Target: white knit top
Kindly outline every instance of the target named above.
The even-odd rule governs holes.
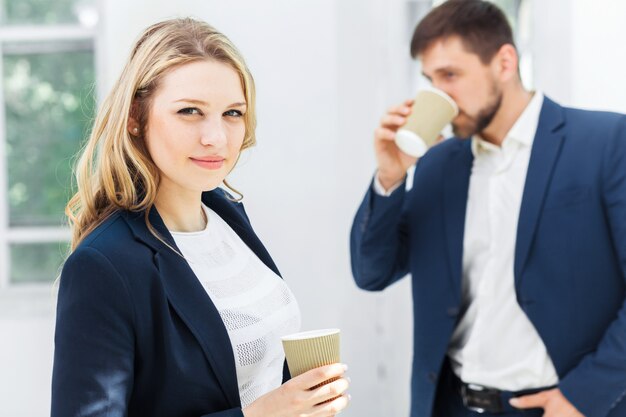
[[[281,385],[284,356],[280,336],[299,331],[301,321],[299,308],[294,296],[283,280],[264,264],[216,212],[204,206],[208,221],[205,230],[191,233],[171,232],[175,242],[218,310],[228,332],[234,354],[240,398],[243,409],[261,396]]]

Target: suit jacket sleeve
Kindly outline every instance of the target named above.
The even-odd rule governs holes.
[[[405,218],[403,214],[403,209],[406,193],[404,184],[399,187],[388,197],[378,195],[371,185],[357,212],[352,226],[350,243],[352,272],[356,283],[362,289],[373,291],[381,291],[404,276],[409,272],[407,234]]]
[[[71,255],[65,264],[61,277],[58,300],[52,392],[51,417],[123,417],[128,415],[128,405],[134,381],[135,333],[136,324],[131,293],[111,262],[97,250],[88,247],[79,249]],[[244,417],[240,407],[208,414],[201,417]]]
[[[133,384],[134,344],[134,320],[131,296],[122,279],[108,259],[95,249],[84,247],[77,250],[66,261],[61,275],[58,299],[53,376],[52,381],[52,417],[93,416],[121,417],[127,415],[127,406]]]
[[[605,333],[596,350],[584,357],[577,367],[568,373],[561,381],[560,388],[565,396],[587,417],[603,417],[626,396],[626,299],[615,318]],[[612,234],[613,244],[622,272],[622,278],[626,289],[626,115],[617,123],[610,141],[605,152],[602,182],[605,212]]]

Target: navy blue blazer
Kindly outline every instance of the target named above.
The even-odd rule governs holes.
[[[66,261],[61,275],[58,299],[52,391],[52,417],[104,416],[199,417],[242,417],[234,357],[227,331],[216,308],[186,261],[151,234],[145,223],[145,214],[120,211],[104,222],[85,239]],[[203,202],[220,215],[264,263],[278,274],[278,269],[252,229],[242,204],[230,201],[223,190],[217,189],[203,194]],[[149,214],[150,223],[170,245],[177,247],[155,208]],[[284,380],[289,377],[285,369]]]
[[[532,149],[519,216],[514,266],[515,287],[518,303],[537,330],[551,356],[560,379],[560,390],[587,417],[626,417],[626,208],[626,115],[564,108],[546,98],[543,104]],[[351,234],[352,271],[358,287],[378,292],[410,272],[414,305],[414,357],[412,379],[412,417],[430,417],[439,375],[453,331],[460,318],[463,238],[467,197],[473,157],[469,140],[451,139],[431,149],[417,164],[411,192],[400,187],[389,197],[380,197],[370,188],[356,215]]]

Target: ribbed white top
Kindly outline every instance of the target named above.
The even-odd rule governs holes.
[[[171,232],[175,242],[218,310],[230,337],[235,359],[240,397],[244,408],[261,396],[281,385],[284,356],[280,336],[299,331],[301,322],[300,313],[296,299],[283,280],[264,264],[216,212],[204,206],[208,220],[207,227],[202,231],[189,233]]]

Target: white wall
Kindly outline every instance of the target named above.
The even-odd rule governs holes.
[[[385,108],[415,93],[417,67],[409,61],[408,44],[416,15],[423,2],[399,0],[236,0],[230,1],[180,0],[137,1],[102,0],[102,14],[99,65],[105,91],[109,88],[121,68],[130,47],[142,28],[165,17],[192,15],[209,22],[228,35],[244,54],[258,84],[258,146],[244,157],[231,182],[244,192],[246,207],[257,230],[301,304],[304,328],[339,327],[343,330],[343,358],[350,366],[353,402],[344,416],[402,416],[408,414],[412,327],[410,285],[408,279],[377,295],[355,289],[349,269],[348,236],[352,217],[374,170],[372,132]],[[566,104],[626,111],[626,84],[620,76],[626,60],[621,43],[626,36],[626,26],[619,21],[626,13],[626,4],[619,0],[552,0],[546,3],[535,0],[533,49],[535,66],[534,83],[548,94]],[[33,298],[19,293],[0,294],[0,417],[43,417],[49,413],[49,388],[52,356],[53,306],[48,290]]]
[[[353,402],[345,416],[406,415],[408,410],[411,334],[411,319],[408,281],[383,294],[369,294],[356,289],[349,270],[348,237],[352,217],[369,181],[373,168],[372,131],[383,108],[389,104],[390,86],[398,91],[396,79],[382,60],[372,60],[373,55],[389,57],[387,18],[391,12],[383,0],[361,1],[312,0],[292,1],[153,1],[149,3],[111,0],[102,3],[103,15],[100,31],[98,64],[105,91],[111,86],[140,30],[152,22],[168,17],[190,15],[206,20],[228,35],[243,53],[256,79],[258,98],[258,146],[244,157],[231,182],[244,193],[246,206],[258,233],[272,254],[300,303],[304,329],[338,327],[342,329],[342,357],[350,366]],[[38,416],[48,414],[53,322],[51,301],[43,299],[48,309],[32,319],[18,319],[14,316],[0,323],[0,331],[8,335],[9,345],[0,346],[1,372],[18,378],[0,378],[0,395],[18,390],[19,394],[0,398],[0,416]],[[36,363],[31,359],[33,352],[41,352]]]
[[[626,32],[624,21],[626,14],[626,2],[619,0],[576,0],[572,15],[571,49],[572,53],[571,67],[572,75],[572,91],[571,102],[573,106],[616,111],[626,113],[626,80],[623,75],[626,68],[626,50],[624,43]]]
[[[566,105],[584,108],[616,111],[626,113],[626,81],[622,75],[626,66],[626,51],[623,46],[626,35],[626,28],[623,18],[626,14],[626,2],[619,0],[554,0],[546,1],[534,0],[534,12],[533,52],[535,59],[534,78],[536,87],[541,88],[548,95]]]
[[[53,313],[53,297],[50,289],[35,290],[27,289],[0,294],[0,417],[36,417],[49,415],[51,370],[53,353],[52,346],[54,322]]]

